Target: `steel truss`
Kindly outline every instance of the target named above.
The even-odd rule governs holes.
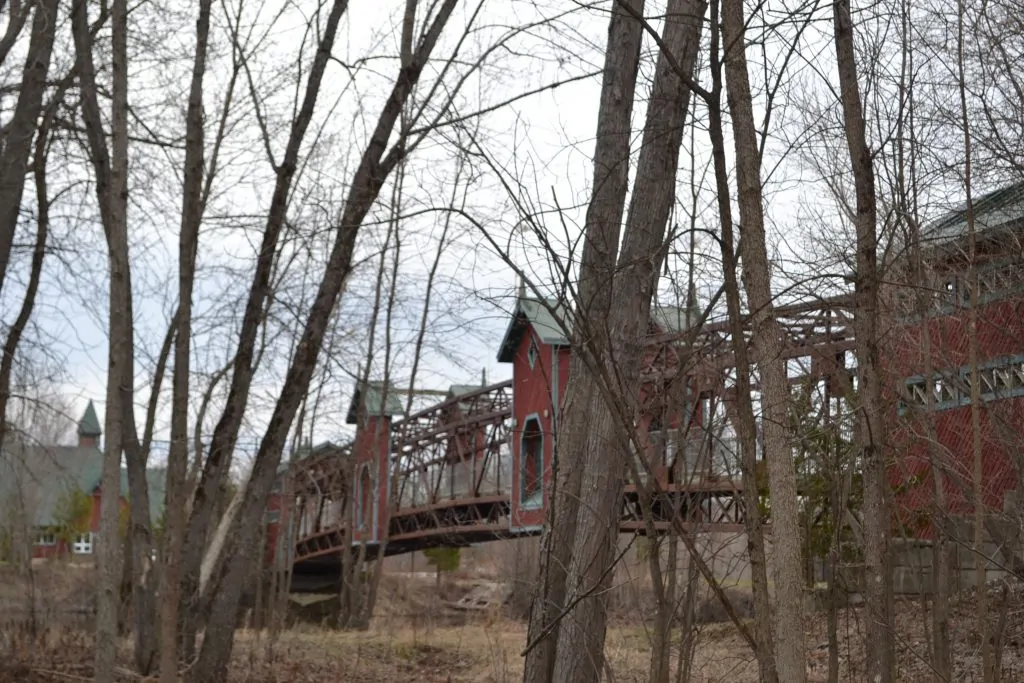
[[[513,384],[507,381],[447,400],[392,424],[391,481],[387,491],[389,520],[384,551],[388,556],[438,546],[459,546],[517,535],[509,527],[511,500],[511,451]],[[354,465],[352,446],[331,448],[299,461],[290,469],[300,521],[295,563],[340,556],[347,543],[345,531]],[[653,337],[641,380],[658,388],[643,400],[652,404],[679,390],[672,379],[685,376],[693,378],[698,392],[708,392],[727,405],[733,400],[730,373],[734,365],[729,326],[725,321],[706,324],[697,334],[683,332]],[[841,356],[854,347],[850,297],[843,297],[775,308],[776,316],[788,336],[782,356],[804,368],[792,379],[847,383],[850,372]],[[745,510],[740,482],[732,477],[701,476],[684,483],[665,482],[651,487],[651,521],[657,534],[667,531],[677,518],[686,529],[713,531],[741,531]],[[624,495],[620,526],[623,532],[647,533],[648,527],[636,485],[628,485]],[[375,556],[382,547],[372,543],[366,547],[367,558]]]

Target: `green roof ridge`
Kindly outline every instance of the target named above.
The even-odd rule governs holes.
[[[83,416],[78,426],[78,433],[80,436],[93,437],[98,437],[102,435],[102,430],[92,400],[90,400]]]

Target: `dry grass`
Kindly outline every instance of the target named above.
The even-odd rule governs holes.
[[[457,683],[508,683],[521,680],[523,663],[521,652],[526,642],[526,627],[520,622],[481,619],[477,622],[457,627],[413,627],[378,623],[368,632],[350,633],[311,628],[298,628],[285,633],[273,648],[269,648],[265,637],[258,641],[253,632],[241,632],[238,637],[232,681],[268,683],[272,681],[343,681],[347,683],[392,682]],[[731,629],[723,625],[708,627],[699,655],[700,681],[726,681],[757,680],[751,657],[731,635]],[[649,659],[649,640],[643,629],[635,626],[616,625],[610,629],[607,646],[609,664],[618,682],[646,682]]]
[[[369,632],[343,632],[304,624],[285,631],[275,643],[249,630],[239,631],[229,680],[238,683],[330,682],[335,683],[507,683],[521,680],[526,631],[524,623],[497,613],[464,615],[457,625],[450,616],[443,616],[432,581],[420,582],[390,578],[382,588],[380,609]],[[49,619],[35,636],[0,623],[0,683],[89,680],[93,653],[91,636],[78,624]],[[744,683],[758,680],[752,654],[729,623],[701,626],[692,682]],[[606,651],[614,682],[646,682],[651,639],[640,612],[618,614],[609,628]],[[911,682],[936,680],[927,665],[928,641],[921,603],[906,601],[898,604],[898,680]],[[955,641],[955,681],[978,680],[978,649],[971,594],[960,596],[955,605],[952,635]],[[1024,585],[1011,590],[1007,600],[1003,655],[1004,683],[1024,682]],[[863,651],[860,638],[867,628],[863,611],[851,608],[840,613],[840,681],[863,681]],[[828,655],[824,613],[806,620],[809,681],[826,681]],[[448,601],[458,596],[470,582],[452,581],[441,592]],[[1002,605],[998,589],[992,601],[995,620]],[[127,640],[120,655],[126,669],[131,657]],[[139,680],[127,674],[122,680]]]

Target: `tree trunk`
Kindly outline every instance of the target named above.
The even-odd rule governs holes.
[[[759,156],[745,52],[745,36],[742,0],[724,0],[722,7],[722,32],[725,49],[724,59],[729,107],[732,120],[741,225],[740,251],[743,269],[743,277],[752,319],[751,348],[757,360],[761,383],[764,458],[768,468],[773,534],[773,575],[775,587],[775,659],[779,678],[788,683],[806,680],[801,549],[801,531],[795,466],[787,430],[790,393],[785,360],[782,355],[785,341],[783,332],[774,315],[769,261],[767,255]]]
[[[204,164],[203,80],[205,72],[212,0],[200,0],[195,53],[186,122],[186,142],[181,229],[179,239],[179,300],[176,320],[170,450],[168,459],[165,495],[164,567],[161,593],[161,636],[160,683],[173,683],[177,680],[178,662],[178,638],[181,565],[187,489],[186,484],[188,459],[189,384],[192,298],[199,228],[202,216]]]
[[[34,170],[37,210],[36,241],[33,249],[28,282],[18,315],[10,326],[7,337],[4,342],[0,359],[0,416],[7,416],[7,407],[11,392],[11,379],[18,347],[22,336],[31,318],[41,278],[43,263],[46,255],[49,227],[49,201],[46,171],[49,129],[56,107],[50,106],[36,136],[34,162]],[[0,420],[0,450],[2,450],[7,429],[7,420]]]
[[[863,464],[863,503],[865,554],[866,611],[869,618],[866,641],[867,680],[885,683],[893,680],[894,669],[892,584],[890,550],[891,519],[883,449],[885,439],[879,366],[878,293],[880,278],[877,261],[877,225],[875,182],[871,151],[867,143],[863,110],[860,95],[849,0],[834,0],[833,5],[834,36],[842,102],[844,125],[856,192],[856,257],[854,330],[856,339],[858,405],[857,436]]]
[[[7,124],[0,153],[0,292],[2,290],[17,227],[27,171],[47,83],[47,78],[58,19],[58,0],[38,0],[35,4],[31,35],[17,100],[12,118]],[[9,28],[13,27],[19,19],[15,15],[24,16],[28,6],[22,13],[12,7]]]
[[[678,535],[673,529],[667,539],[668,552],[666,566],[663,572],[661,566],[660,543],[655,544],[655,551],[649,559],[657,603],[651,650],[649,678],[650,683],[670,683],[672,635],[678,610],[677,592]],[[679,516],[679,506],[675,505],[674,516]]]
[[[122,399],[121,408],[124,415],[124,448],[129,489],[130,521],[128,533],[131,537],[131,571],[134,656],[136,671],[141,675],[148,675],[157,662],[158,638],[156,619],[156,589],[157,578],[153,572],[152,551],[153,547],[148,486],[146,475],[148,453],[141,447],[137,438],[132,412],[133,406],[133,384],[129,381],[122,385]],[[130,320],[132,309],[130,292],[123,304]],[[133,336],[129,328],[125,345],[134,349]],[[131,356],[125,361],[127,373],[133,373]],[[127,283],[130,290],[130,275]]]
[[[579,683],[600,681],[604,663],[608,592],[615,558],[629,443],[622,420],[634,420],[639,384],[639,372],[648,331],[651,305],[664,256],[667,223],[674,201],[679,154],[691,90],[674,70],[675,61],[689,77],[695,62],[705,7],[703,0],[670,0],[667,8],[662,51],[659,55],[647,113],[636,179],[611,295],[619,305],[611,311],[611,339],[594,370],[601,372],[608,396],[595,402],[595,410],[587,417],[591,443],[582,461],[582,485],[572,559],[567,576],[567,605],[575,601],[559,631],[553,680]]]
[[[561,413],[554,450],[554,480],[542,548],[539,587],[531,609],[528,641],[533,647],[526,654],[523,680],[527,683],[548,683],[554,674],[560,615],[566,600],[566,578],[576,536],[579,502],[585,455],[591,448],[589,423],[595,410],[598,388],[592,367],[598,346],[608,337],[605,327],[611,311],[611,288],[628,184],[631,121],[642,34],[641,25],[615,4],[610,18],[594,157],[594,189],[587,212],[572,341],[568,383]],[[643,0],[630,1],[636,12],[642,12]]]
[[[72,25],[78,61],[82,111],[96,178],[96,193],[108,247],[110,265],[108,370],[107,375],[107,407],[105,419],[105,454],[101,485],[102,497],[98,561],[99,575],[95,677],[101,683],[113,680],[116,658],[120,568],[118,529],[120,502],[121,459],[125,433],[126,390],[131,388],[132,324],[130,307],[131,287],[128,254],[127,223],[128,134],[127,129],[127,8],[125,0],[115,0],[112,4],[112,84],[111,149],[108,153],[99,106],[92,51],[92,41],[85,2],[79,0],[72,5]]]
[[[760,512],[756,456],[757,428],[750,392],[740,390],[736,392],[734,409],[736,429],[739,441],[744,507],[744,525],[747,537],[755,618],[756,652],[761,683],[775,683],[778,679],[775,663],[771,623],[763,523]],[[722,78],[719,51],[720,32],[714,30],[711,35],[712,87],[709,104],[709,124],[721,230],[721,247],[726,300],[737,387],[751,387],[749,351],[746,341],[737,275],[737,263],[721,107]],[[711,3],[712,26],[718,24],[718,1]]]

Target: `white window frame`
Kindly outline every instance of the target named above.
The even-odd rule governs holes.
[[[94,546],[96,539],[96,535],[91,532],[85,532],[87,533],[77,535],[72,544],[72,553],[78,555],[92,555]]]
[[[536,363],[539,357],[539,349],[534,338],[531,337],[527,353],[527,359],[531,370],[535,368]]]
[[[55,533],[51,532],[40,532],[36,539],[35,545],[45,547],[52,547],[57,545],[57,537]]]

